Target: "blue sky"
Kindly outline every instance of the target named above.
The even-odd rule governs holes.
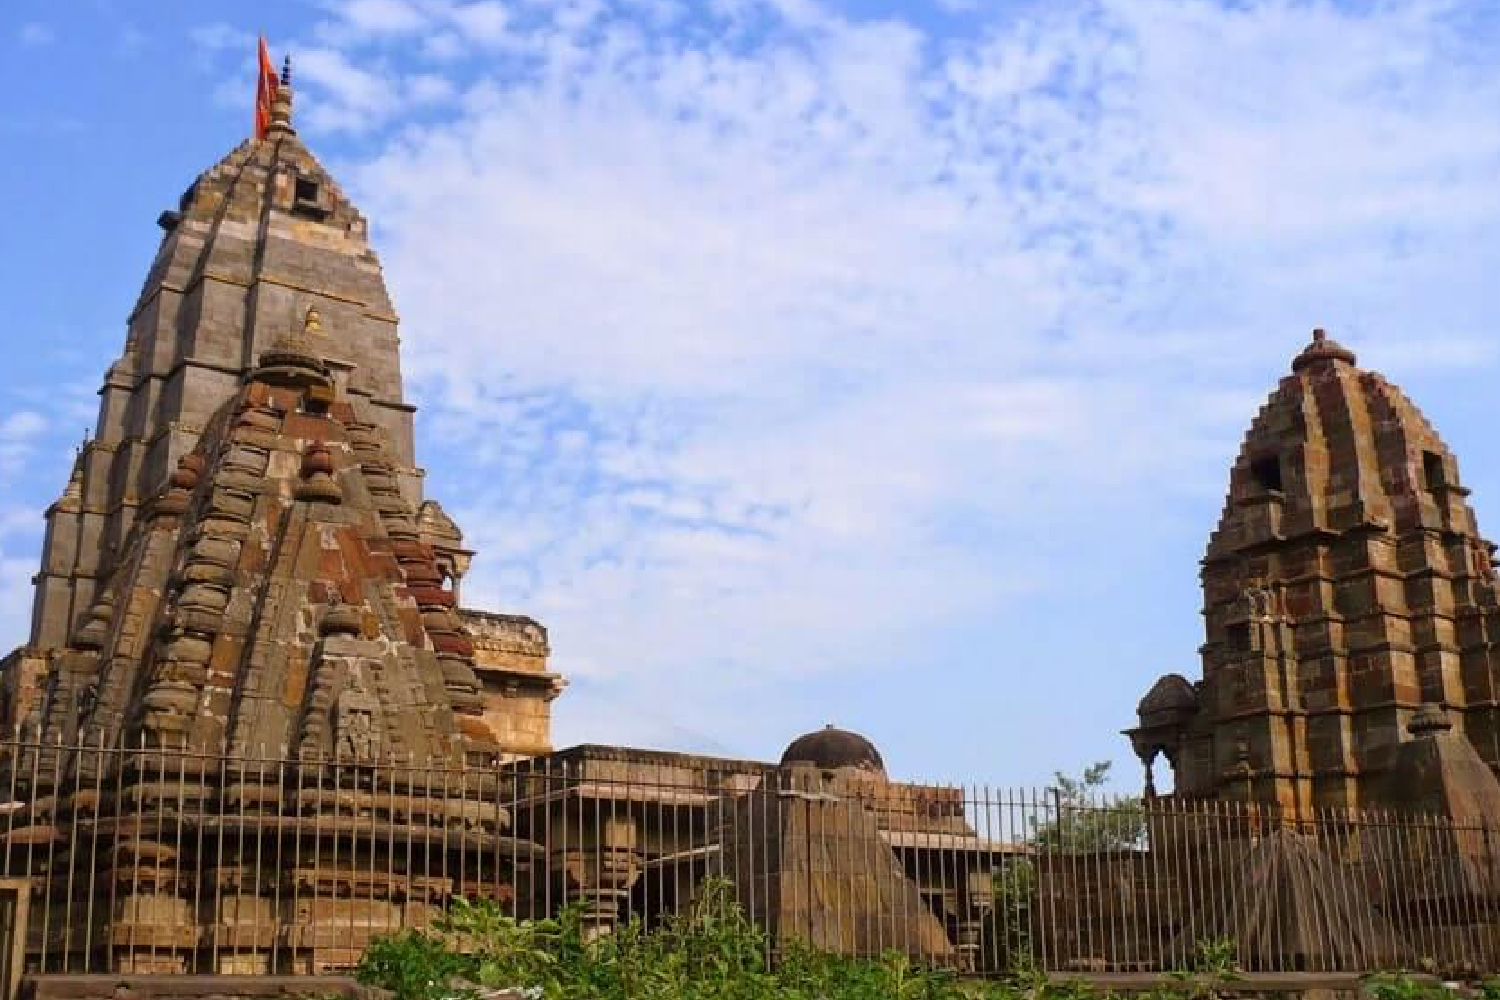
[[[255,31],[295,58],[299,130],[368,214],[399,312],[429,489],[465,527],[481,555],[466,588],[469,603],[532,614],[551,627],[558,667],[574,679],[555,711],[560,742],[622,742],[760,757],[825,721],[866,731],[900,775],[1027,784],[1104,757],[1120,760],[1122,788],[1137,781],[1121,730],[1146,686],[1164,670],[1198,675],[1198,563],[1242,432],[1314,325],[1322,325],[1410,392],[1457,453],[1484,527],[1500,523],[1500,445],[1494,432],[1500,233],[1500,7],[1487,2],[1291,3],[1126,0],[1026,3],[775,0],[329,0],[323,3],[9,2],[0,17],[4,214],[0,230],[0,646],[23,639],[43,508],[57,495],[156,244],[155,216],[249,128]]]

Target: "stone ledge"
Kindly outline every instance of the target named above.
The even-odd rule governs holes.
[[[46,974],[26,976],[21,982],[20,1000],[154,1000],[158,998],[246,998],[335,997],[351,1000],[376,1000],[381,991],[370,989],[345,976],[251,975],[215,975]]]
[[[1213,993],[1224,996],[1247,997],[1287,994],[1298,996],[1332,997],[1336,996],[1359,997],[1363,995],[1362,985],[1367,975],[1355,973],[1339,973],[1291,972],[1287,973],[1245,973],[1226,983],[1213,983]],[[1127,973],[1062,972],[1053,974],[1054,981],[1084,983],[1094,988],[1123,994],[1150,993],[1162,988],[1163,976],[1158,973]],[[1435,976],[1415,975],[1413,980],[1434,987],[1440,982]]]
[[[349,976],[315,975],[253,975],[34,974],[23,977],[19,994],[20,1000],[154,1000],[158,998],[183,998],[187,1000],[262,1000],[266,998],[343,998],[347,1000],[387,1000],[391,995],[387,991],[362,985]],[[474,991],[484,1000],[530,1000],[525,991],[478,988]]]

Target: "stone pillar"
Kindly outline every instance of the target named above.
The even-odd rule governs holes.
[[[560,837],[554,832],[552,867],[561,877],[564,902],[582,902],[586,932],[594,937],[613,931],[621,916],[621,901],[628,896],[640,873],[637,821],[633,815],[608,816],[608,805],[586,799],[582,804],[583,816],[578,815],[580,804],[575,801],[571,810],[565,798],[560,813],[554,812],[554,831],[564,831]]]

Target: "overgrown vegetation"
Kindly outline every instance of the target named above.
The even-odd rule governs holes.
[[[391,991],[397,1000],[461,1000],[485,989],[524,988],[532,996],[549,1000],[1115,1000],[1079,982],[1054,980],[1038,973],[1021,973],[1009,981],[982,983],[962,980],[948,971],[924,968],[894,951],[876,960],[844,958],[793,947],[769,963],[766,937],[737,906],[727,883],[709,881],[692,907],[649,931],[637,921],[591,941],[578,911],[568,909],[556,920],[516,921],[491,904],[459,902],[432,931],[405,931],[373,942],[357,970],[361,982]],[[1140,1000],[1210,1000],[1235,987],[1234,947],[1230,942],[1204,942],[1192,969],[1166,976]],[[1382,976],[1369,981],[1371,1000],[1437,1000],[1451,996],[1436,985],[1409,976]]]
[[[605,935],[591,936],[578,909],[566,909],[555,919],[517,922],[492,904],[459,901],[430,931],[409,930],[374,941],[357,969],[360,982],[390,991],[397,1000],[470,1000],[486,990],[520,989],[538,1000],[1122,1000],[1075,980],[1059,980],[1033,970],[1029,912],[1035,893],[1036,872],[1030,860],[1023,857],[995,872],[995,904],[986,927],[1014,975],[998,983],[965,980],[946,970],[926,968],[895,951],[874,959],[846,958],[799,947],[783,948],[772,963],[767,937],[740,909],[727,882],[709,880],[691,906],[650,929],[635,919]],[[1109,764],[1101,761],[1074,779],[1058,773],[1048,814],[1032,816],[1031,843],[1068,852],[1140,849],[1146,836],[1144,807],[1138,798],[1115,799],[1106,812],[1093,805],[1108,776]],[[1139,1000],[1219,1000],[1241,989],[1233,941],[1201,941],[1192,967],[1163,976],[1152,989],[1131,995]],[[1368,1000],[1450,1000],[1455,994],[1429,978],[1390,973],[1365,980]],[[1485,1000],[1500,1000],[1500,984],[1487,984],[1469,993]]]
[[[1382,973],[1368,977],[1364,984],[1364,994],[1371,1000],[1452,1000],[1459,995],[1476,996],[1486,1000],[1495,1000],[1500,997],[1500,981],[1490,980],[1480,984],[1474,989],[1460,992],[1431,977],[1417,977],[1403,972],[1399,973]]]
[[[1101,761],[1089,766],[1076,778],[1056,771],[1052,785],[1048,790],[1053,800],[1032,819],[1035,825],[1030,841],[1038,846],[1063,851],[1101,852],[1142,848],[1145,843],[1146,827],[1144,805],[1138,796],[1107,798],[1103,792],[1108,784],[1111,761]]]
[[[1034,962],[1033,943],[1031,933],[1031,911],[1035,898],[1036,872],[1032,861],[1023,855],[996,867],[992,877],[993,906],[986,918],[985,938],[994,942],[1006,968],[1029,970]]]
[[[1103,798],[1112,762],[1101,761],[1087,767],[1075,778],[1056,771],[1045,807],[1030,812],[1030,826],[1024,841],[1040,848],[1065,852],[1102,852],[1145,848],[1146,828],[1144,805],[1140,797]],[[992,882],[994,904],[986,919],[986,938],[993,941],[1008,968],[1029,969],[1033,960],[1031,933],[1036,885],[1036,869],[1030,858],[1020,854],[995,869]]]

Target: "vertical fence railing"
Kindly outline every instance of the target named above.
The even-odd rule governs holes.
[[[1444,818],[1322,808],[1294,816],[1260,803],[1096,798],[979,786],[897,783],[869,774],[800,768],[722,769],[692,759],[639,761],[562,755],[510,763],[417,759],[409,755],[298,761],[259,749],[227,757],[148,746],[65,745],[0,741],[0,945],[33,972],[321,973],[349,970],[374,939],[407,928],[430,928],[462,898],[525,921],[576,913],[586,936],[604,935],[628,920],[656,928],[725,893],[762,929],[771,961],[795,943],[865,957],[892,951],[969,974],[1153,972],[1226,962],[1249,972],[1327,972],[1414,968],[1457,974],[1500,970],[1497,830]]]

